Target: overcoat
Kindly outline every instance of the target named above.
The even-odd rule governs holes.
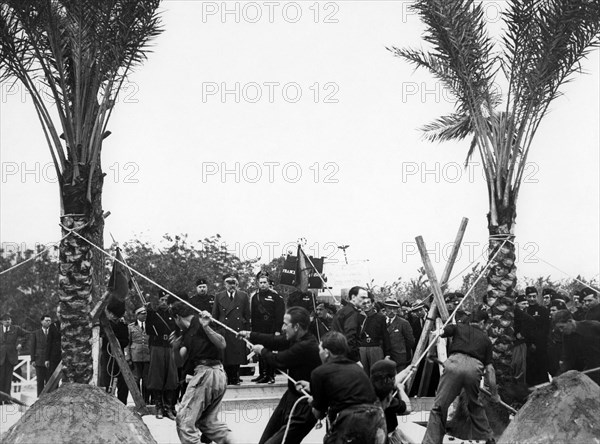
[[[224,291],[216,295],[212,313],[212,317],[236,331],[246,330],[250,330],[250,306],[248,294],[242,291],[236,290],[232,301],[228,293]],[[220,332],[226,340],[226,346],[223,363],[225,365],[236,365],[245,364],[248,352],[245,342],[236,338],[234,334],[222,328]],[[214,328],[219,328],[218,325]]]

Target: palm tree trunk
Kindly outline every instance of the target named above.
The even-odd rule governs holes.
[[[104,257],[80,237],[73,235],[67,237],[61,242],[59,250],[59,296],[61,308],[62,357],[65,381],[88,384],[92,377],[92,327],[90,317],[91,310],[101,294],[104,286]],[[61,188],[61,194],[64,213],[61,217],[61,224],[74,231],[103,249],[103,237],[104,221],[102,215],[101,197],[103,180],[101,172],[98,167],[92,185],[92,202],[86,200],[86,189],[88,171],[80,171],[81,176],[76,181],[75,185],[71,184],[71,174],[64,174],[65,182]],[[63,229],[61,234],[65,236],[69,232]]]
[[[501,218],[501,224],[497,226],[487,225],[490,236],[489,245],[489,258],[494,258],[489,270],[487,278],[488,287],[487,288],[488,294],[497,297],[497,302],[491,307],[491,324],[488,330],[488,334],[493,344],[493,359],[499,385],[512,379],[512,370],[511,365],[514,336],[514,313],[515,295],[513,291],[516,285],[516,274],[514,237],[512,233],[513,217]]]

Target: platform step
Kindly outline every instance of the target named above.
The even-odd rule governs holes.
[[[270,398],[274,397],[281,398],[281,397],[287,389],[287,384],[282,382],[277,382],[274,384],[260,384],[250,383],[237,386],[228,386],[223,400],[244,399],[255,399]]]

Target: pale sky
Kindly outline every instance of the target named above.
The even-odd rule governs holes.
[[[487,196],[478,156],[467,170],[462,169],[469,142],[434,144],[422,140],[419,127],[452,110],[452,99],[428,73],[415,69],[386,50],[385,46],[420,46],[422,28],[417,16],[407,11],[408,1],[282,2],[225,2],[229,12],[224,15],[223,2],[163,1],[164,33],[157,38],[148,62],[131,75],[107,128],[113,133],[103,145],[102,165],[106,173],[103,206],[112,215],[106,220],[105,241],[109,245],[111,232],[121,243],[138,235],[157,243],[163,234],[187,233],[195,240],[219,233],[242,259],[260,257],[264,263],[286,252],[301,237],[306,238],[308,253],[344,261],[336,245],[348,245],[348,260],[369,260],[370,273],[377,283],[415,276],[421,262],[414,243],[415,236],[423,235],[439,277],[462,216],[470,218],[456,272],[478,258],[487,245]],[[535,139],[518,204],[516,238],[519,248],[518,277],[568,277],[538,259],[543,259],[573,276],[599,277],[599,155],[600,81],[599,50],[595,50],[583,64],[586,75],[578,75],[563,88],[564,95],[554,102]],[[2,84],[0,110],[2,180],[0,184],[0,239],[5,249],[21,243],[44,243],[59,240],[59,198],[49,152],[30,99],[21,88]],[[486,2],[486,14],[497,29],[499,3]]]

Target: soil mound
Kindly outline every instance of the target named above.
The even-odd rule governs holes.
[[[2,437],[3,444],[22,443],[92,443],[96,444],[125,443],[157,444],[140,416],[131,411],[116,398],[108,395],[105,391],[97,387],[83,384],[65,384],[55,391],[40,398]]]
[[[529,400],[519,411],[498,441],[498,444],[544,444],[548,443],[559,444],[587,444],[600,442],[600,387],[587,376],[577,371],[569,371],[554,379],[548,386],[540,388],[530,395]]]

